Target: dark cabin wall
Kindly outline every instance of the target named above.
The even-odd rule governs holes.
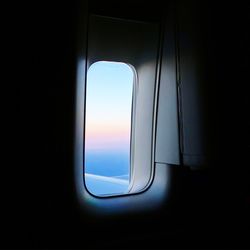
[[[177,53],[178,61],[177,70],[177,75],[179,90],[180,125],[181,137],[181,148],[183,159],[183,163],[186,165],[195,167],[196,166],[200,167],[206,164],[206,150],[205,146],[206,142],[204,127],[205,122],[204,118],[206,113],[204,110],[204,104],[205,88],[209,83],[207,80],[208,70],[206,63],[206,58],[204,54],[204,34],[210,31],[208,25],[204,16],[208,16],[206,5],[195,1],[187,2],[179,1],[177,9],[177,20],[178,20],[176,37],[177,41]]]
[[[162,248],[241,247],[249,246],[248,238],[249,232],[249,166],[248,162],[249,124],[247,118],[249,103],[247,87],[249,58],[248,53],[249,38],[247,26],[248,12],[247,6],[239,3],[225,5],[209,2],[202,4],[194,0],[190,6],[180,0],[177,6],[179,29],[187,31],[191,44],[181,40],[179,53],[182,58],[180,70],[191,66],[182,55],[188,53],[199,74],[199,81],[192,83],[182,71],[183,88],[181,94],[183,98],[182,107],[185,124],[185,153],[204,153],[208,169],[192,170],[188,166],[177,168],[170,165],[171,183],[171,196],[166,204],[154,215],[145,213],[140,215],[120,217],[113,217],[109,220],[100,220],[82,214],[75,199],[73,171],[74,103],[77,41],[76,35],[77,12],[86,13],[87,7],[79,7],[79,1],[59,2],[44,1],[31,3],[21,3],[11,6],[11,21],[10,27],[13,43],[11,50],[18,60],[11,63],[11,68],[16,67],[16,71],[11,73],[8,78],[12,87],[7,105],[14,91],[14,114],[10,120],[13,126],[11,131],[14,135],[8,148],[8,161],[1,164],[5,174],[2,182],[1,221],[2,230],[0,247],[8,248]],[[92,11],[136,19],[160,20],[165,13],[164,4],[157,1],[100,1],[90,1],[89,9]],[[199,106],[198,113],[192,114],[205,126],[200,129],[198,124],[191,120],[189,114],[197,110],[196,103],[189,101],[189,97],[193,98],[194,94]],[[190,84],[199,88],[193,90],[192,95],[188,94]],[[198,139],[192,144],[193,132]],[[6,108],[12,114],[12,108]],[[178,34],[182,40],[183,34]],[[194,109],[189,105],[194,103]],[[203,114],[201,119],[198,114]],[[197,132],[202,135],[197,137]],[[114,234],[114,238],[109,237]]]
[[[249,51],[247,44],[249,40],[247,27],[248,19],[244,12],[249,9],[247,5],[220,4],[207,1],[204,2],[194,1],[187,2],[183,1],[178,1],[178,33],[177,37],[178,41],[180,81],[182,137],[183,137],[182,148],[185,165],[215,165],[219,160],[237,163],[238,161],[246,159],[244,153],[247,131],[246,115],[248,107],[247,103],[246,80],[247,74],[246,70]]]
[[[2,183],[2,190],[4,197],[1,208],[1,221],[2,233],[0,237],[0,247],[7,248],[42,248],[60,245],[60,240],[64,232],[69,231],[72,226],[69,221],[74,221],[73,198],[73,161],[74,113],[76,38],[75,39],[77,2],[64,3],[45,1],[34,2],[12,3],[9,10],[8,24],[9,36],[13,42],[10,46],[8,57],[11,57],[11,70],[9,75],[11,90],[6,98],[6,103],[14,103],[14,109],[6,107],[11,115],[11,130],[8,135],[10,143],[8,150],[8,160],[2,164],[4,170],[7,174]],[[68,237],[73,239],[74,235]]]
[[[249,105],[249,99],[247,89],[247,65],[249,65],[249,32],[247,28],[248,19],[246,12],[250,8],[245,4],[238,4],[191,1],[192,2],[179,1],[178,7],[180,72],[183,144],[183,156],[184,164],[200,168],[208,168],[204,171],[192,172],[192,185],[195,190],[191,192],[200,202],[196,203],[192,210],[198,206],[198,210],[212,222],[213,235],[221,238],[226,235],[231,237],[232,246],[237,246],[237,241],[243,242],[249,231],[249,216],[247,215],[249,194],[249,167],[247,154],[249,137],[249,120],[247,116]],[[196,173],[206,177],[205,189],[197,190],[200,186],[200,175],[197,179]],[[206,195],[205,201],[199,197]],[[206,205],[201,210],[199,204]]]

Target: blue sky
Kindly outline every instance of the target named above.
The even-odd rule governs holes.
[[[101,195],[127,192],[128,185],[130,154],[130,143],[131,115],[132,97],[134,74],[130,66],[123,63],[107,62],[103,61],[92,64],[89,69],[87,75],[86,106],[85,129],[85,174],[85,183],[90,192],[96,195]]]

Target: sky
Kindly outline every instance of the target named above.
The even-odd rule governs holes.
[[[100,61],[91,65],[87,73],[86,105],[85,124],[85,183],[90,192],[96,195],[104,195],[123,192],[126,192],[128,185],[130,162],[130,141],[131,119],[132,98],[134,75],[132,68],[128,65],[123,63]]]

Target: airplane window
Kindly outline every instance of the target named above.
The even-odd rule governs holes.
[[[131,166],[130,161],[131,157],[130,146],[131,142],[132,118],[132,106],[134,79],[134,71],[131,66],[125,63],[117,62],[99,61],[91,65],[87,73],[86,96],[85,127],[85,140],[84,173],[85,185],[88,191],[93,195],[101,197],[127,194],[129,189],[131,170]]]

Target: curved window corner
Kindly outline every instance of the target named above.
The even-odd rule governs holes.
[[[84,176],[84,180],[86,188],[90,194],[99,197],[107,197],[128,194],[131,187],[131,183],[133,172],[133,116],[135,103],[133,99],[135,95],[135,71],[132,67],[125,63],[119,62],[103,61],[99,61],[92,64],[89,68],[87,73],[86,94],[85,119]]]

